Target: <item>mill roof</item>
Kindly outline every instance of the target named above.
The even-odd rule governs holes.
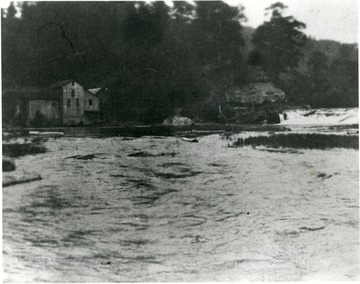
[[[49,89],[53,89],[62,87],[69,83],[73,81],[74,80],[68,79],[66,80],[62,80],[57,82],[53,84],[46,88]]]

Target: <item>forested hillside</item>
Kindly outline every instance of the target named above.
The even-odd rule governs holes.
[[[193,4],[176,0],[172,8],[159,1],[150,3],[139,2],[21,2],[17,5],[11,4],[8,9],[2,10],[2,71],[3,89],[12,89],[22,87],[44,87],[57,81],[71,78],[88,87],[104,87],[109,99],[108,112],[112,120],[134,119],[152,122],[160,120],[173,113],[174,109],[181,108],[189,115],[203,116],[209,109],[226,104],[226,91],[255,80],[251,73],[254,67],[261,68],[273,83],[284,90],[293,105],[310,105],[316,107],[357,107],[358,87],[357,46],[328,41],[318,41],[308,38],[303,31],[306,25],[289,16],[282,16],[286,7],[278,2],[269,7],[271,17],[255,30],[243,26],[246,15],[243,7],[232,7],[220,1],[200,1]]]
[[[358,44],[345,44],[330,40],[317,40],[309,37],[301,50],[301,56],[298,62],[298,67],[292,72],[291,76],[284,74],[284,78],[277,84],[287,91],[287,95],[290,97],[293,104],[308,105],[315,107],[358,107]],[[256,30],[250,27],[245,26],[244,31],[248,40],[245,45],[250,46],[250,50],[254,48],[251,40]]]

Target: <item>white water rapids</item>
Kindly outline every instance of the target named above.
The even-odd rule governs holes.
[[[286,125],[340,125],[338,124],[344,125],[359,124],[359,112],[358,108],[337,108],[335,109],[303,109],[289,110],[284,112],[280,114],[281,124]]]

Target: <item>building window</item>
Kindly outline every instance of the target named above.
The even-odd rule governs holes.
[[[91,100],[93,99],[89,99],[89,106],[92,106],[93,101]]]
[[[79,99],[76,99],[76,107],[79,108],[80,107],[80,103]]]
[[[74,81],[72,81],[72,86],[74,86]]]
[[[75,90],[73,88],[71,91],[71,96],[74,97],[75,97]]]
[[[71,100],[69,98],[67,101],[67,107],[70,108],[71,108]]]

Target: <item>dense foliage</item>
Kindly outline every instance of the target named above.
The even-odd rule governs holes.
[[[7,10],[2,10],[2,69],[3,90],[24,87],[44,87],[57,81],[72,78],[87,87],[103,87],[107,98],[106,113],[113,121],[129,119],[151,122],[158,121],[172,114],[176,108],[182,108],[185,115],[210,119],[218,116],[222,108],[226,108],[226,97],[229,90],[255,80],[251,73],[254,66],[265,71],[271,81],[285,90],[294,104],[307,104],[317,106],[357,106],[357,58],[353,56],[356,46],[339,44],[335,49],[337,55],[331,58],[315,45],[310,46],[302,30],[306,26],[292,17],[283,17],[284,5],[276,3],[269,7],[271,19],[253,31],[242,26],[245,16],[243,7],[232,7],[220,1],[199,1],[192,4],[182,1],[174,1],[172,8],[159,1],[150,3],[129,1],[119,2],[52,2],[36,2],[19,2],[16,7],[12,2]]]
[[[283,13],[286,8],[282,3],[278,2],[265,9],[271,11],[271,19],[258,27],[255,32],[253,37],[253,41],[255,48],[251,55],[254,63],[263,66],[264,69],[275,82],[279,81],[281,73],[290,72],[296,69],[302,56],[302,48],[305,44],[307,39],[305,35],[301,30],[305,28],[305,24],[298,21],[292,16],[284,17]]]

